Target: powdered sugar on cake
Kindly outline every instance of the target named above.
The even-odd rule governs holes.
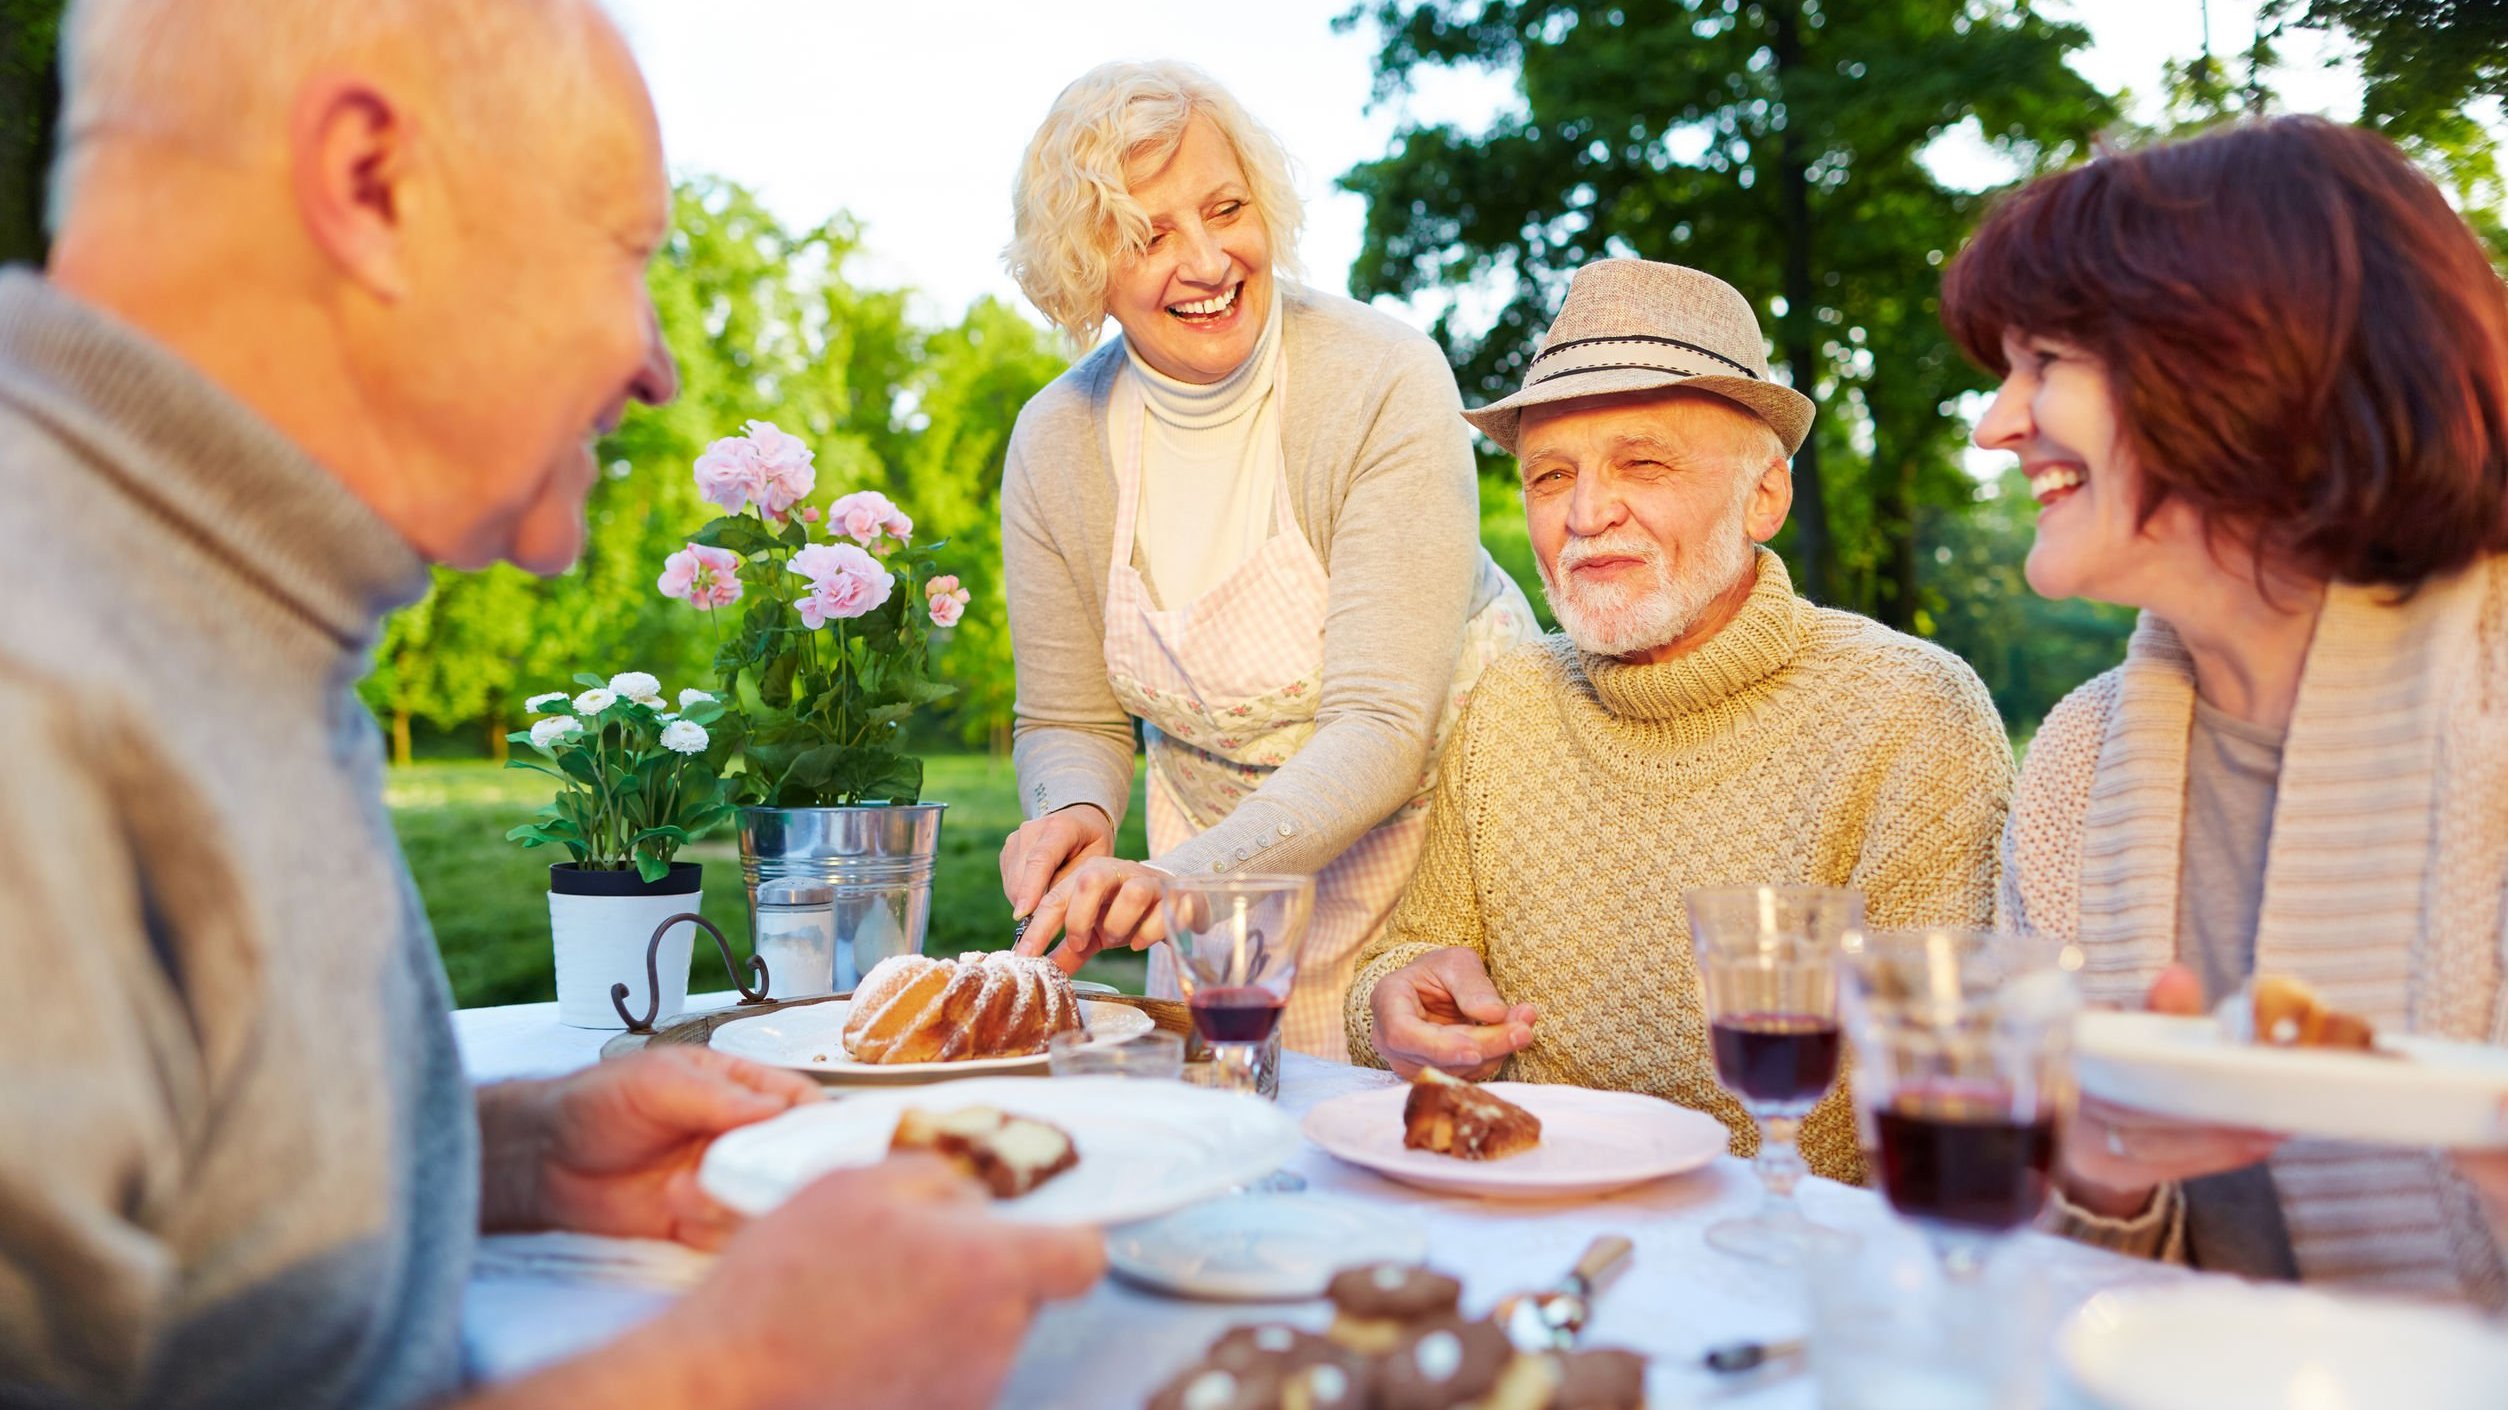
[[[951,957],[899,956],[880,962],[858,985],[845,1029],[845,1042],[854,1060],[873,1063],[940,1062],[1027,1056],[1042,1052],[1053,1035],[1085,1027],[1079,1001],[1065,974],[1049,961],[1004,951]]]

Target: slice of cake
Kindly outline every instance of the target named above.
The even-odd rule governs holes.
[[[890,1152],[923,1151],[939,1155],[987,1187],[995,1199],[1011,1199],[1027,1194],[1078,1163],[1077,1150],[1068,1134],[1049,1123],[1007,1113],[991,1106],[970,1106],[938,1112],[909,1107],[901,1114],[890,1145]]]
[[[2363,1018],[2336,1009],[2324,1002],[2305,982],[2287,975],[2260,974],[2250,983],[2245,1017],[2246,1041],[2270,1046],[2330,1048],[2369,1052],[2377,1051],[2375,1027]]]
[[[1469,1160],[1492,1160],[1518,1154],[1539,1144],[1541,1122],[1530,1113],[1480,1087],[1426,1067],[1415,1080],[1404,1106],[1405,1146]]]

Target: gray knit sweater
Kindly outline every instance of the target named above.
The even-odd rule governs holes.
[[[381,801],[379,736],[353,693],[384,611],[420,596],[428,578],[412,548],[293,445],[182,361],[22,269],[0,274],[0,555],[11,576],[0,639],[0,1021],[0,1405],[403,1407],[458,1389],[458,1306],[477,1217],[477,1124],[450,1031],[443,973]]]
[[[1283,284],[1286,375],[1280,394],[1288,491],[1298,527],[1331,575],[1317,730],[1305,746],[1219,825],[1155,860],[1175,871],[1318,871],[1418,792],[1469,618],[1486,600],[1473,459],[1452,373],[1434,341],[1364,304]],[[1104,655],[1104,590],[1112,559],[1115,483],[1106,433],[1108,397],[1126,359],[1120,340],[1110,340],[1038,394],[1022,411],[1008,452],[1003,493],[1003,554],[1017,677],[1015,765],[1028,816],[1087,801],[1120,821],[1131,789],[1132,723],[1108,684]]]

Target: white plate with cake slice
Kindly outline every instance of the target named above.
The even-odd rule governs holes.
[[[843,1040],[853,1001],[840,999],[724,1023],[713,1031],[708,1044],[718,1050],[755,1061],[853,1080],[919,1082],[964,1077],[1042,1072],[1048,1067],[1044,1052],[1018,1056],[938,1062],[867,1063],[853,1060]],[[1082,998],[1079,1005],[1092,1042],[1120,1041],[1150,1031],[1156,1024],[1144,1010],[1126,1004]]]
[[[1550,1199],[1593,1196],[1699,1169],[1727,1152],[1729,1133],[1715,1118],[1651,1096],[1562,1085],[1494,1082],[1480,1088],[1531,1113],[1541,1124],[1538,1142],[1529,1149],[1495,1159],[1478,1160],[1406,1147],[1405,1107],[1412,1089],[1407,1083],[1350,1094],[1317,1104],[1302,1123],[1305,1136],[1336,1158],[1419,1188],[1499,1199]]]
[[[2318,1138],[2409,1147],[2475,1148],[2508,1146],[2508,1048],[2386,1033],[2376,1034],[2373,1051],[2279,1046],[2239,1040],[2214,1018],[2136,1012],[2088,1012],[2076,1020],[2075,1063],[2081,1089],[2091,1096],[2178,1119]]]
[[[1026,1193],[992,1205],[1003,1218],[1053,1225],[1119,1225],[1162,1215],[1260,1179],[1285,1163],[1299,1148],[1296,1127],[1270,1103],[1259,1098],[1174,1082],[1113,1077],[1068,1077],[1049,1080],[979,1079],[937,1088],[878,1088],[799,1108],[716,1138],[702,1160],[698,1182],[711,1196],[744,1215],[763,1215],[810,1181],[835,1170],[878,1163],[887,1155],[902,1114],[914,1107],[936,1116],[981,1106],[1049,1125],[1069,1135],[1078,1162]]]

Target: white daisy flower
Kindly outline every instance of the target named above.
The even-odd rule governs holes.
[[[694,687],[684,689],[679,693],[678,704],[683,711],[695,703],[715,701],[717,697],[706,691]]]
[[[588,716],[596,715],[609,708],[616,702],[617,696],[612,690],[596,688],[585,691],[573,699],[572,704],[578,714]]]
[[[560,715],[540,720],[534,723],[530,731],[531,740],[534,745],[544,749],[551,748],[560,741],[578,736],[584,731],[580,721],[573,717]]]
[[[532,697],[526,701],[526,709],[536,713],[545,713],[565,704],[569,700],[564,692],[551,692]]]
[[[660,739],[662,746],[684,755],[691,755],[701,752],[708,746],[709,736],[702,727],[685,720],[670,722],[661,732]]]
[[[628,672],[614,675],[609,682],[609,689],[618,695],[634,700],[657,696],[660,692],[660,683],[654,675],[642,672]]]

